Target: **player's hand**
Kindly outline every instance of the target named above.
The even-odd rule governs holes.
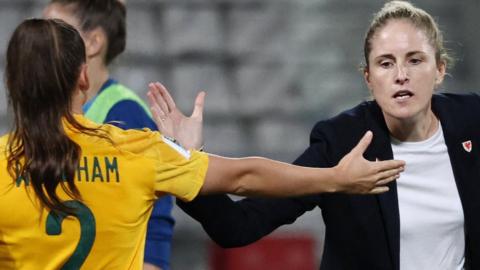
[[[203,145],[203,111],[205,95],[205,92],[201,91],[196,97],[193,111],[190,117],[185,116],[181,111],[179,111],[173,99],[166,88],[159,82],[149,83],[149,88],[148,97],[153,118],[160,132],[165,135],[175,139],[186,149],[200,149]]]

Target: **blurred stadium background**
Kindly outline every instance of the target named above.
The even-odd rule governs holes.
[[[230,156],[259,155],[291,162],[307,147],[309,131],[316,121],[332,116],[368,98],[369,94],[358,68],[362,62],[363,36],[373,13],[383,5],[383,0],[172,0],[127,0],[128,33],[127,50],[114,65],[113,76],[145,97],[147,82],[160,80],[172,91],[178,106],[188,113],[198,90],[207,90],[205,114],[205,148],[209,152]],[[415,4],[425,9],[435,16],[444,32],[447,44],[458,61],[439,91],[468,92],[480,90],[480,33],[479,27],[480,2],[476,0],[414,0]],[[176,223],[172,257],[172,269],[188,269],[197,270],[210,269],[212,254],[209,240],[199,225],[177,208],[174,212]],[[0,69],[3,78],[6,45],[14,28],[24,18],[41,16],[41,11],[48,0],[0,0]],[[316,210],[298,219],[295,224],[279,230],[273,235],[306,236],[314,240],[314,258],[317,265],[321,254],[323,231],[320,211]],[[10,122],[4,90],[0,95],[0,134],[6,133]]]

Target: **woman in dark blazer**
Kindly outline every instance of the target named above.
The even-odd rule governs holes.
[[[365,60],[364,77],[375,100],[363,103],[328,120],[318,122],[311,132],[310,145],[294,164],[311,167],[330,167],[335,165],[355,144],[365,131],[370,130],[374,132],[374,140],[364,155],[369,160],[401,159],[406,161],[406,169],[399,180],[389,184],[390,191],[380,195],[364,196],[344,194],[328,194],[282,199],[266,199],[248,198],[235,202],[223,195],[197,198],[193,203],[177,202],[182,209],[201,223],[210,237],[223,247],[238,247],[254,242],[282,225],[293,223],[299,216],[317,206],[321,208],[326,228],[324,251],[320,268],[324,270],[356,269],[361,270],[383,269],[394,270],[427,269],[480,269],[480,160],[478,150],[480,139],[480,98],[476,95],[434,94],[435,89],[441,84],[450,60],[443,45],[442,36],[434,20],[429,14],[405,1],[390,1],[375,16],[365,37]],[[174,107],[163,111],[164,116],[174,119],[193,120],[180,114]],[[186,140],[180,128],[170,135]],[[162,97],[165,103],[174,104],[164,90]]]

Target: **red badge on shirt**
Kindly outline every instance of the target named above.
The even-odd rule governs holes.
[[[465,151],[470,152],[472,151],[472,144],[471,140],[470,140],[463,142],[462,145]]]

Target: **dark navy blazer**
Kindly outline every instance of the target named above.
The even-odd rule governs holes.
[[[380,195],[325,194],[295,198],[273,199],[248,198],[235,202],[224,195],[219,195],[200,197],[190,203],[176,201],[184,211],[200,222],[211,238],[223,247],[236,247],[252,243],[282,225],[292,223],[305,212],[320,206],[326,227],[325,244],[320,269],[325,270],[385,270],[400,270],[400,234],[399,213],[396,183],[389,184],[390,191]],[[432,108],[436,116],[440,119],[465,217],[466,261],[466,269],[480,269],[480,99],[479,95],[440,94],[432,97]],[[371,144],[363,156],[370,160],[388,160],[393,158],[389,135],[382,112],[376,102],[370,100],[329,120],[318,122],[311,132],[310,145],[294,163],[298,165],[313,167],[332,167],[353,148],[367,130],[373,131],[374,136]],[[467,152],[461,144],[469,139],[472,143],[471,152]]]

